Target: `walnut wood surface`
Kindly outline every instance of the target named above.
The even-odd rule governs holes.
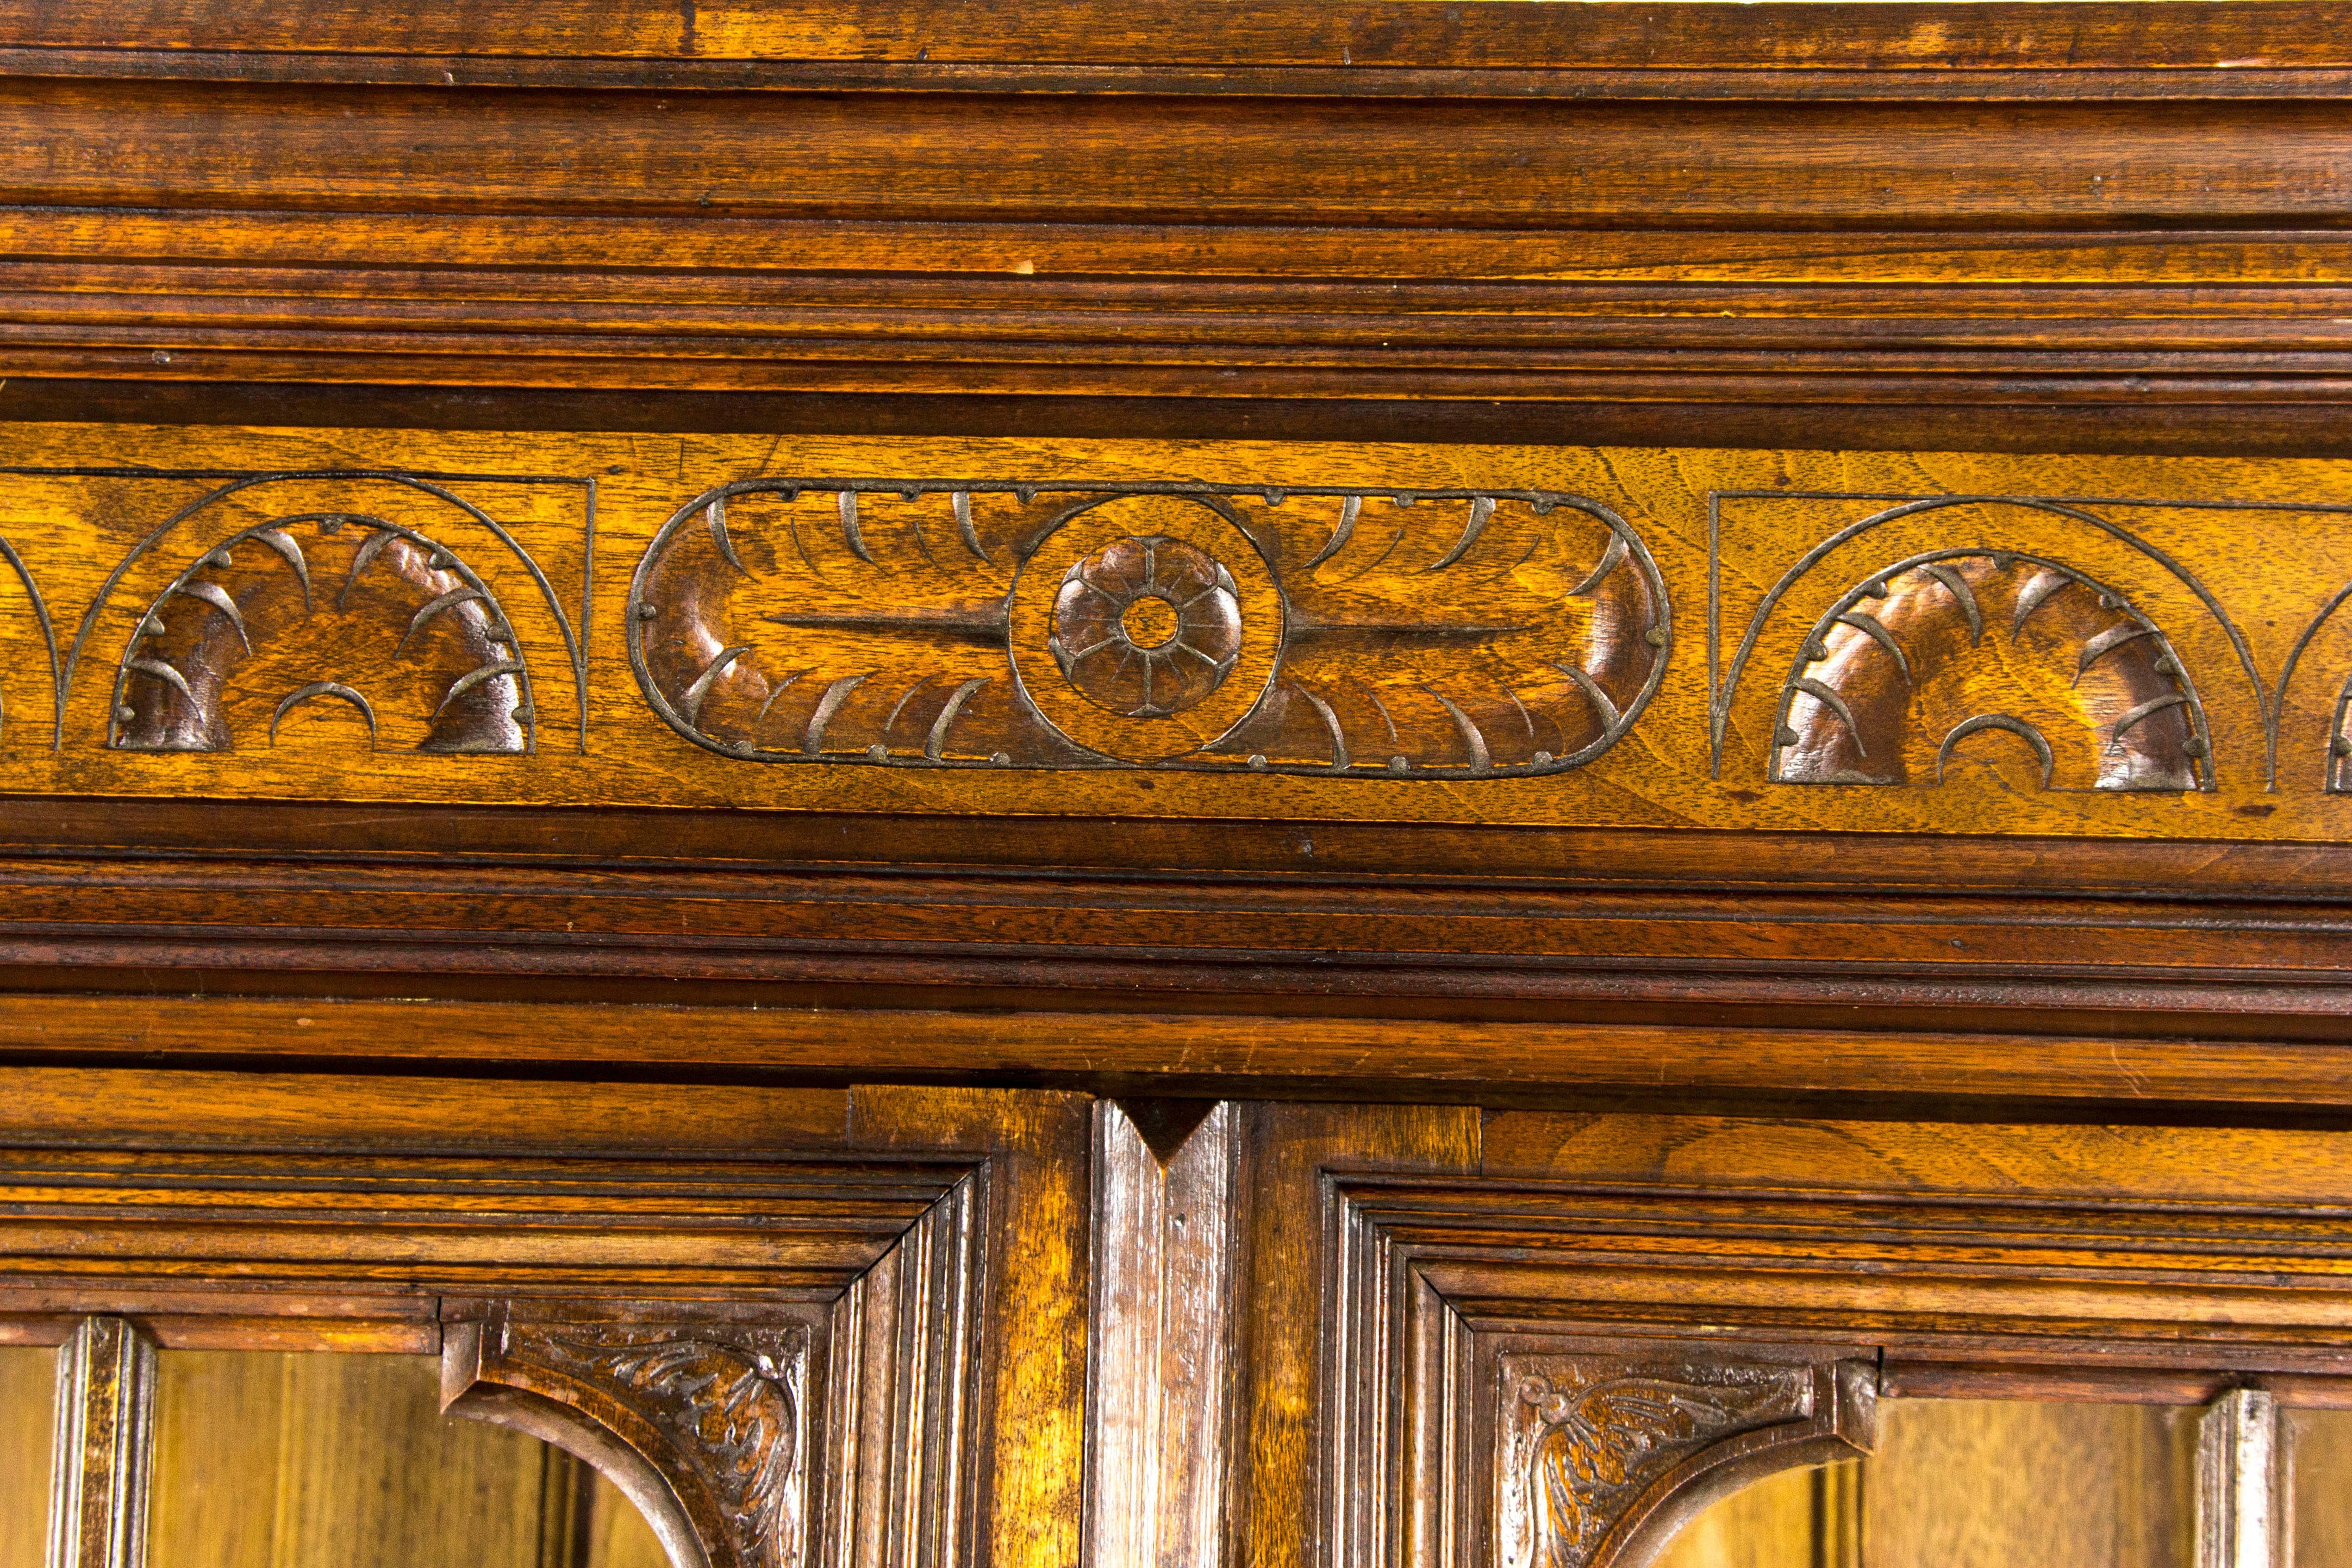
[[[994,1563],[1066,1563],[1075,1556],[1085,1386],[1087,1100],[1072,1095],[908,1089],[803,1095],[835,1109],[832,1122],[742,1128],[747,1147],[718,1152],[674,1086],[656,1111],[642,1139],[566,1119],[530,1085],[445,1084],[480,1118],[436,1138],[414,1130],[414,1089],[355,1079],[331,1099],[317,1079],[289,1086],[270,1131],[268,1086],[182,1079],[161,1087],[180,1114],[143,1129],[62,1083],[54,1100],[20,1080],[5,1100],[21,1115],[0,1266],[0,1339],[55,1343],[94,1300],[121,1305],[167,1347],[439,1351],[455,1407],[550,1437],[681,1502],[672,1514],[712,1563],[927,1563],[968,1559],[980,1540]],[[730,1402],[746,1377],[799,1424],[789,1443],[768,1405],[736,1428]],[[709,1115],[728,1121],[745,1096],[719,1089],[703,1097]],[[219,1115],[209,1126],[189,1096],[211,1091]]]
[[[269,1568],[314,1563],[343,1568],[384,1568],[421,1561],[468,1561],[497,1568],[622,1568],[609,1558],[575,1552],[581,1470],[568,1456],[518,1435],[441,1419],[436,1361],[424,1356],[173,1351],[160,1357],[152,1568]]]
[[[883,0],[850,7],[392,10],[103,5],[21,6],[0,19],[0,121],[22,152],[0,164],[0,369],[14,376],[862,393],[1513,399],[2131,407],[2186,400],[2260,416],[2283,404],[2340,405],[2339,125],[2347,64],[2340,5],[2220,5],[2154,16],[2123,5],[1743,7],[1286,5],[1198,23],[1161,4],[937,9]]]
[[[47,1562],[50,1568],[143,1568],[148,1559],[148,1533],[158,1360],[154,1341],[139,1324],[109,1312],[81,1318],[58,1349],[55,1436],[52,1450]]]
[[[137,456],[174,473],[78,469],[127,433],[26,426],[23,471],[6,479],[19,562],[5,784],[19,792],[1258,817],[2323,840],[2333,837],[2344,682],[2335,465],[2140,459],[1551,449],[1193,447],[427,435],[140,432]],[[1240,639],[1174,713],[1089,683],[1048,582],[1124,540],[1169,536],[1229,574]],[[1875,743],[1900,765],[1829,750],[1798,766],[1786,749]],[[726,494],[747,470],[783,476]]]

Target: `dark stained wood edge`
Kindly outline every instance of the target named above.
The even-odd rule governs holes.
[[[2079,67],[2046,64],[2022,68],[1766,68],[1730,64],[1695,69],[1673,66],[1393,67],[1366,68],[1324,64],[1154,64],[537,58],[524,56],[278,52],[199,49],[0,46],[0,78],[386,86],[546,88],[597,90],[1066,93],[1147,93],[1186,96],[1864,101],[1933,97],[1939,101],[2085,101],[2328,98],[2352,91],[2352,68],[2341,66]]]
[[[791,0],[712,14],[660,0],[625,0],[555,18],[525,0],[502,0],[455,8],[423,0],[320,7],[296,0],[189,0],[134,5],[106,0],[56,5],[16,0],[0,8],[0,37],[21,47],[249,51],[260,53],[515,56],[563,59],[801,59],[1298,65],[1392,68],[1532,66],[1924,69],[2275,68],[2352,64],[2352,15],[2345,5],[2280,0],[2155,7],[2112,0],[2053,6],[2008,0],[1990,3],[1684,5],[1613,1],[1568,7],[1531,4],[1437,5],[1401,0],[1281,0],[1221,15],[1213,28],[1181,0],[1092,0],[1045,5],[975,4],[944,10],[923,0]]]
[[[2284,1407],[2352,1409],[2352,1379],[2283,1374],[2234,1374],[2210,1371],[2150,1368],[1958,1364],[1890,1357],[1882,1370],[1881,1395],[1887,1398],[1978,1400],[2018,1398],[2021,1388],[2031,1388],[2036,1397],[2091,1403],[2190,1406],[2205,1405],[2235,1387],[2251,1387],[2269,1393]]]
[[[227,862],[541,867],[560,870],[854,871],[909,881],[980,873],[1036,883],[1165,878],[1197,889],[1205,876],[1239,882],[1477,888],[2016,896],[2078,895],[2184,905],[2204,902],[2339,903],[2352,886],[2352,844],[1838,833],[1787,833],[1097,817],[1093,831],[1074,839],[1066,818],[750,811],[407,805],[221,800],[19,796],[0,816],[0,858],[100,862],[171,859]]]
[[[2322,404],[2009,406],[1990,422],[1981,408],[1951,402],[1890,407],[1843,404],[1501,401],[1431,398],[1240,399],[1195,397],[777,393],[409,385],[379,383],[221,382],[18,375],[0,383],[0,418],[15,421],[537,431],[1210,439],[1381,440],[1439,444],[1566,444],[1786,449],[1911,450],[2300,458],[2352,457],[2352,435],[2337,409]]]
[[[1815,1097],[1849,1107],[1856,1097],[2041,1101],[2066,1117],[2221,1105],[2315,1113],[2352,1111],[2352,1047],[2340,1042],[2042,1035],[2028,1038],[1989,1032],[1719,1026],[1695,1050],[1688,1031],[1666,1026],[1306,1016],[912,1010],[239,997],[0,994],[0,1058],[19,1063],[294,1065],[333,1075],[447,1073],[457,1050],[470,1074],[789,1079],[824,1077],[903,1080],[942,1074],[1157,1092],[1195,1092],[1222,1081],[1260,1093],[1303,1083],[1353,1084],[1356,1092],[1527,1105],[1540,1090],[1564,1091],[1579,1105],[1709,1097],[1740,1103]],[[462,1102],[488,1122],[525,1095],[570,1100],[563,1091],[426,1086],[413,1091],[418,1125]],[[265,1075],[251,1080],[255,1122],[294,1115],[293,1080]],[[603,1121],[627,1121],[651,1105],[648,1090],[614,1083],[586,1097],[616,1105]],[[772,1136],[781,1120],[755,1100],[744,1104],[750,1137]]]

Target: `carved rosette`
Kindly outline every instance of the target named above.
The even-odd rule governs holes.
[[[793,1568],[804,1559],[808,1331],[803,1325],[758,1327],[734,1323],[517,1322],[500,1320],[475,1330],[468,1345],[477,1362],[453,1392],[454,1409],[538,1431],[600,1463],[611,1447],[511,1418],[494,1397],[469,1410],[467,1396],[483,1389],[515,1390],[564,1408],[601,1434],[615,1438],[657,1476],[713,1568]],[[660,1509],[647,1509],[661,1530]],[[641,1484],[632,1494],[646,1503]]]
[[[1507,1568],[1599,1568],[1621,1561],[1639,1562],[1677,1523],[1721,1491],[1767,1470],[1802,1461],[1798,1449],[1861,1451],[1868,1440],[1870,1388],[1867,1369],[1730,1359],[1635,1360],[1606,1355],[1511,1354],[1498,1361],[1497,1546]]]
[[[1672,631],[1664,580],[1631,526],[1601,504],[1565,494],[1157,484],[1043,486],[950,481],[756,479],[723,487],[689,502],[657,531],[634,577],[627,618],[632,662],[649,704],[696,744],[744,760],[941,768],[1174,768],[1381,780],[1513,778],[1559,773],[1599,756],[1631,727],[1663,679]]]
[[[1231,674],[1243,648],[1243,621],[1234,579],[1227,568],[1191,544],[1163,537],[1118,540],[1069,568],[1055,599],[1049,647],[1068,683],[1099,706],[1128,719],[1169,717],[1192,707],[1215,691]]]

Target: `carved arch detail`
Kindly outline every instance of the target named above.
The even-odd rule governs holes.
[[[2192,678],[2163,632],[2115,589],[2059,561],[2023,552],[1951,549],[1911,557],[1874,574],[1840,598],[1806,636],[1781,691],[1768,772],[1774,783],[1895,784],[1938,783],[1958,748],[1978,733],[2005,732],[2032,750],[2043,788],[2172,791],[2215,788],[2209,729]]]
[[[629,1321],[520,1322],[499,1314],[487,1322],[455,1326],[444,1353],[444,1409],[531,1433],[596,1466],[641,1510],[677,1568],[796,1568],[805,1561],[810,1334],[807,1324]]]
[[[2261,675],[2247,637],[2212,590],[2189,567],[2144,535],[2104,514],[2112,508],[2174,505],[2168,502],[1982,493],[1898,497],[1820,493],[1810,498],[1840,502],[1860,500],[1894,502],[1839,529],[1813,544],[1774,581],[1749,614],[1714,693],[1711,708],[1711,771],[1720,778],[1731,719],[1751,661],[1758,654],[1784,602],[1812,572],[1836,552],[1877,530],[1955,510],[2012,508],[2078,529],[2085,543],[2120,545],[2158,570],[2166,594],[2176,584],[2207,615],[2226,641],[2261,726],[2274,749],[2277,713],[2273,692]],[[1916,557],[1907,565],[1947,554],[2023,558],[1995,535],[1963,548]],[[1710,494],[1710,508],[1744,496],[1800,500],[1795,492],[1715,491]],[[1778,738],[1789,726],[1776,721],[1768,749],[1768,774],[1777,777],[1778,753],[1787,743]],[[2202,788],[2213,788],[2210,755],[2196,759]],[[2275,782],[2274,756],[2265,756],[2265,781]],[[1784,721],[1789,696],[1785,687],[1778,696]],[[2197,734],[2210,744],[2200,716]],[[2071,574],[2089,580],[2078,568],[2067,567]],[[1807,647],[1819,641],[1818,628]]]
[[[1874,1440],[1876,1369],[1864,1361],[1808,1363],[1724,1357],[1693,1345],[1683,1354],[1512,1353],[1498,1359],[1496,1542],[1503,1568],[1637,1568],[1652,1560],[1680,1526],[1716,1500],[1776,1471],[1867,1453]]]
[[[362,717],[373,749],[389,711],[422,752],[520,754],[534,750],[537,722],[527,658],[503,606],[485,580],[450,548],[405,525],[362,513],[319,512],[283,517],[244,528],[203,551],[164,588],[135,625],[117,670],[107,743],[117,750],[220,752],[238,744],[229,716],[246,688],[266,687],[246,719],[273,746],[289,717],[308,702],[338,702]]]
[[[46,657],[44,672],[48,683],[52,750],[61,743],[63,726],[63,686],[60,670],[59,647],[49,609],[32,574],[11,542],[0,537],[0,563],[4,563],[26,596],[27,605]],[[0,729],[5,726],[9,715],[0,711]]]

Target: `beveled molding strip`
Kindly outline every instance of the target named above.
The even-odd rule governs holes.
[[[530,5],[484,5],[458,19],[425,0],[400,0],[322,17],[292,0],[129,13],[98,0],[59,5],[19,0],[0,8],[0,32],[26,48],[174,49],[372,58],[446,55],[573,61],[999,61],[1284,66],[1358,65],[1368,70],[1541,67],[1907,69],[2100,70],[2137,68],[2284,68],[2351,65],[2337,5],[2223,3],[2183,16],[2114,0],[2091,0],[2055,16],[2035,4],[1759,5],[1664,13],[1643,4],[1600,3],[1566,16],[1537,4],[1434,8],[1399,0],[1277,0],[1208,30],[1187,7],[1162,0],[1087,0],[1027,6],[1020,16],[940,11],[919,0],[778,0],[751,10],[688,13],[656,0],[627,0],[569,16],[559,30]],[[2263,45],[2260,62],[2227,47],[2252,37]]]

